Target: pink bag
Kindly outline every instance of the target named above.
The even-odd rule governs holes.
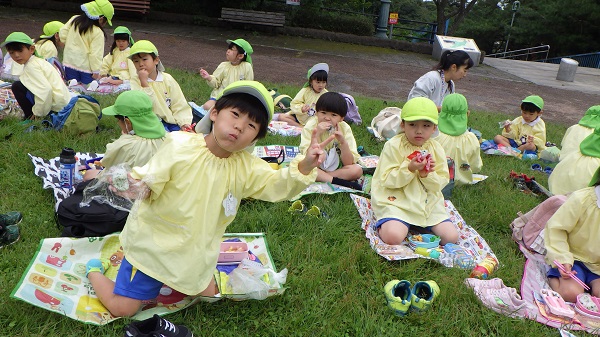
[[[346,99],[348,110],[346,116],[344,117],[344,121],[348,123],[354,123],[358,125],[362,124],[362,119],[359,113],[359,110],[354,99],[351,95],[343,93],[339,93]]]

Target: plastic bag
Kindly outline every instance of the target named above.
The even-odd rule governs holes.
[[[98,176],[95,182],[90,183],[85,189],[83,193],[83,201],[79,204],[83,207],[89,205],[92,200],[102,203],[106,203],[119,210],[130,211],[136,199],[137,200],[144,199],[150,191],[146,183],[150,179],[136,180],[130,176],[131,168],[126,164],[118,164],[102,171]]]
[[[278,273],[276,273],[271,269],[257,262],[252,261],[248,259],[243,259],[237,268],[232,271],[229,275],[229,279],[228,284],[231,288],[234,294],[247,294],[251,299],[263,300],[267,298],[271,288],[277,288],[286,282],[287,274],[287,269],[284,269]]]

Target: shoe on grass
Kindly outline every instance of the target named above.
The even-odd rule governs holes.
[[[176,325],[165,319],[155,314],[154,316],[145,320],[130,323],[124,327],[125,337],[144,337],[149,336],[172,337],[193,337],[193,335],[189,329],[182,325]]]
[[[13,211],[2,214],[0,214],[0,226],[7,226],[16,225],[21,222],[22,218],[22,214],[19,212]]]
[[[288,212],[293,213],[297,213],[295,212],[302,213],[306,213],[308,210],[308,208],[303,204],[301,200],[297,200],[292,203],[292,205],[288,208]]]
[[[517,293],[510,290],[511,288],[494,289],[488,288],[482,290],[478,295],[483,304],[494,311],[510,317],[520,318],[528,316],[528,305]]]
[[[18,241],[20,237],[20,233],[19,229],[17,225],[10,225],[8,226],[0,226],[0,248],[10,245]]]
[[[506,287],[502,279],[499,278],[495,278],[487,280],[483,280],[475,278],[466,278],[464,282],[467,286],[476,290],[485,289],[483,288],[501,289]]]
[[[420,281],[415,284],[412,290],[411,309],[415,311],[424,311],[428,309],[432,304],[435,299],[440,293],[440,289],[437,283],[432,280],[427,281]]]
[[[403,316],[407,314],[411,306],[412,293],[411,286],[410,282],[405,280],[400,281],[398,280],[392,280],[385,285],[384,289],[385,295],[387,302],[388,307],[394,311],[396,315]]]

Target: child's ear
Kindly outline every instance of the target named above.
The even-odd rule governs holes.
[[[213,122],[215,122],[216,118],[218,114],[218,112],[213,106],[210,110],[209,115],[210,120]]]
[[[543,110],[540,110],[539,115],[542,115],[543,114]]]
[[[35,45],[31,45],[30,44],[29,49],[32,54],[35,53]]]

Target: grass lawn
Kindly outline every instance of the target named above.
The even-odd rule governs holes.
[[[330,215],[330,220],[293,216],[286,212],[291,202],[270,203],[259,201],[250,201],[243,203],[234,222],[228,227],[228,232],[265,232],[277,269],[288,268],[289,272],[285,295],[261,301],[237,302],[226,300],[213,304],[202,303],[167,317],[173,322],[186,325],[198,336],[526,336],[558,336],[558,331],[533,321],[508,318],[485,308],[463,283],[470,271],[445,267],[433,261],[418,259],[399,262],[389,262],[378,256],[370,247],[360,226],[361,220],[348,195],[341,193],[333,195],[310,195],[303,198],[304,203],[318,206]],[[0,212],[18,210],[24,214],[20,242],[0,250],[0,336],[90,336],[122,336],[122,328],[129,320],[123,319],[101,327],[84,324],[10,298],[9,294],[19,280],[42,238],[59,236],[60,232],[55,225],[53,210],[54,200],[50,190],[43,190],[40,179],[35,176],[27,153],[46,158],[58,156],[62,147],[70,147],[81,152],[104,152],[106,144],[120,135],[114,118],[106,117],[100,121],[101,130],[93,135],[77,137],[55,132],[23,132],[24,127],[13,120],[0,121]],[[522,161],[512,157],[484,156],[483,174],[490,176],[487,180],[476,185],[455,189],[451,200],[467,222],[485,238],[499,258],[501,266],[492,276],[503,278],[506,285],[520,289],[524,259],[511,237],[510,224],[518,211],[527,211],[542,200],[519,192],[506,179],[511,169],[533,176],[546,186],[548,177],[543,173],[529,170],[533,161]],[[441,289],[441,294],[430,311],[398,318],[386,307],[383,291],[384,284],[393,279],[405,279],[414,282],[421,280],[436,280]],[[369,153],[379,154],[384,144],[375,141],[365,127],[382,108],[388,105],[402,106],[403,102],[392,102],[356,96],[365,125],[352,126],[358,145],[363,145]],[[209,89],[197,75],[171,69],[189,100],[201,103],[208,97]],[[517,117],[490,113],[483,111],[471,111],[469,125],[483,133],[484,138],[491,138],[500,131],[497,121]],[[559,143],[567,127],[553,123],[547,123],[549,141]],[[299,138],[268,136],[259,144],[276,144],[299,145]],[[278,87],[279,91],[293,96],[300,88],[267,82],[266,87]],[[102,95],[99,99],[104,108],[113,103],[115,97]]]

